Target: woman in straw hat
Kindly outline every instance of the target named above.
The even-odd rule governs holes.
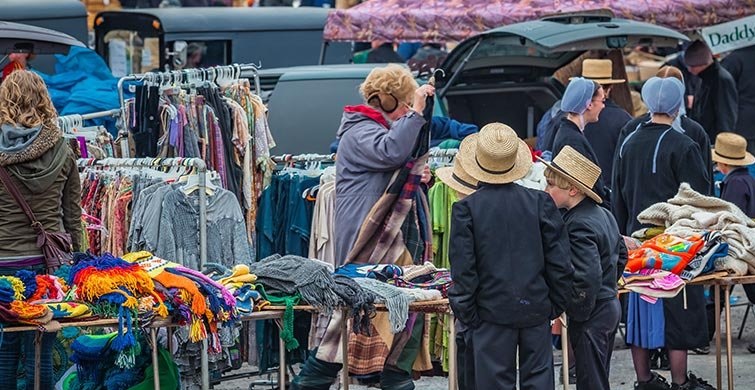
[[[579,77],[572,79],[568,85],[561,102],[561,110],[568,114],[562,119],[561,124],[555,136],[552,154],[557,155],[565,146],[569,145],[597,165],[600,165],[597,155],[584,133],[586,124],[598,122],[600,113],[605,106],[605,94],[600,84],[595,81]],[[609,193],[605,187],[605,183],[602,177],[596,183],[595,192],[607,202]]]
[[[473,193],[478,188],[478,181],[464,170],[462,165],[462,161],[468,159],[474,152],[477,140],[477,134],[473,134],[466,137],[461,143],[457,154],[454,159],[453,167],[446,167],[438,168],[435,172],[438,179],[456,192],[457,200],[460,200]],[[462,322],[457,317],[455,325],[456,331],[458,384],[459,390],[471,390],[475,389],[474,354],[472,340],[472,336],[468,326]]]
[[[569,146],[565,146],[551,163],[543,161],[547,167],[545,174],[548,183],[546,190],[559,208],[566,210],[563,216],[571,247],[571,262],[575,269],[573,290],[566,311],[569,318],[569,338],[574,350],[578,390],[594,390],[610,389],[609,370],[615,335],[621,315],[621,306],[617,297],[617,280],[626,263],[627,252],[614,217],[605,208],[598,206],[603,200],[591,189],[602,172],[598,166]]]
[[[454,285],[449,292],[449,299],[456,317],[471,328],[475,366],[475,384],[478,389],[516,389],[518,351],[519,382],[521,389],[554,389],[553,361],[549,321],[557,317],[565,308],[571,289],[573,270],[569,260],[569,243],[560,213],[548,194],[512,183],[526,175],[532,165],[530,150],[511,128],[501,123],[491,123],[481,129],[474,150],[469,157],[460,160],[461,168],[480,183],[477,191],[454,204],[452,209],[451,240],[449,255]]]
[[[629,135],[617,152],[613,178],[613,210],[620,232],[626,236],[646,226],[636,221],[639,213],[655,203],[664,202],[676,194],[681,183],[685,182],[698,192],[705,193],[710,186],[700,150],[696,143],[671,127],[679,112],[684,94],[684,86],[678,79],[653,77],[645,83],[642,92],[643,99],[652,113],[651,120]],[[627,342],[631,347],[637,379],[634,388],[639,390],[690,389],[712,389],[705,382],[692,375],[687,376],[687,351],[708,345],[704,294],[701,286],[687,286],[685,294],[680,294],[676,297],[662,300],[662,313],[665,324],[664,333],[651,332],[643,325],[654,306],[650,307],[635,294],[629,294]],[[671,388],[664,378],[650,370],[650,350],[663,347],[668,349],[672,383]],[[652,337],[659,334],[663,337]]]

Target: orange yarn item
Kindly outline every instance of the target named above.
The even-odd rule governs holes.
[[[166,288],[177,288],[182,290],[187,294],[190,299],[191,303],[190,307],[193,314],[200,316],[207,312],[207,307],[205,299],[194,282],[187,278],[164,271],[154,277],[155,280]]]
[[[48,312],[47,306],[40,305],[36,305],[28,303],[24,301],[15,300],[10,303],[10,306],[13,311],[18,314],[20,320],[24,320],[27,321],[41,318],[45,316]]]

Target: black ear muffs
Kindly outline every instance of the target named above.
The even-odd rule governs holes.
[[[392,94],[383,94],[378,92],[373,94],[368,97],[367,102],[370,104],[374,105],[373,101],[377,101],[377,106],[384,112],[388,114],[392,113],[398,109],[399,105],[399,100]],[[389,106],[384,105],[384,100],[391,100],[386,98],[389,97],[393,99],[393,104]],[[384,97],[381,100],[381,94]]]

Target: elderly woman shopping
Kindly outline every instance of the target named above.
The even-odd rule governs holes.
[[[390,204],[414,200],[390,198],[395,194],[389,188],[406,188],[406,184],[418,183],[425,162],[413,155],[426,121],[422,114],[426,107],[427,98],[435,94],[432,85],[418,86],[408,69],[395,64],[374,69],[360,86],[360,92],[366,104],[345,107],[340,128],[337,134],[339,140],[336,183],[335,226],[335,254],[338,264],[343,266],[337,273],[349,276],[356,264],[377,263],[405,265],[417,261],[413,256],[417,251],[399,249],[400,255],[393,257],[393,247],[388,247],[377,259],[368,231],[382,233],[372,221],[384,215],[407,217],[399,211],[381,213],[390,208]],[[394,335],[391,342],[373,334],[362,339],[364,345],[386,345],[368,353],[362,366],[365,370],[380,371],[380,384],[383,389],[413,389],[411,365],[419,350],[419,341],[410,336],[421,333],[423,321],[415,315],[398,325],[405,330]],[[292,388],[313,390],[330,388],[342,366],[338,346],[341,335],[341,322],[345,320],[339,312],[321,321],[324,332],[316,352],[305,363],[300,374],[292,383]],[[414,248],[421,252],[421,245]],[[403,187],[400,179],[406,182]],[[398,226],[405,225],[399,221]]]

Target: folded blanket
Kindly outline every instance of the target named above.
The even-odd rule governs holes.
[[[639,214],[638,219],[641,223],[667,227],[666,233],[682,237],[686,237],[701,233],[707,230],[717,230],[721,232],[725,240],[729,245],[729,256],[716,260],[716,269],[729,271],[739,275],[744,275],[748,273],[755,273],[755,222],[747,217],[736,205],[717,198],[705,196],[696,192],[686,183],[682,183],[676,196],[666,202],[654,204]]]
[[[265,287],[265,291],[269,294],[292,296],[299,293],[302,300],[326,313],[330,313],[343,303],[334,290],[335,284],[332,273],[327,268],[319,263],[306,258],[290,255],[285,256],[273,255],[251,265],[250,272],[257,276],[257,282]]]
[[[364,278],[358,278],[354,279],[362,288],[371,292],[377,296],[376,302],[385,303],[387,310],[388,310],[392,333],[396,334],[400,332],[405,328],[409,312],[409,304],[415,299],[398,288],[388,284],[374,279]]]

